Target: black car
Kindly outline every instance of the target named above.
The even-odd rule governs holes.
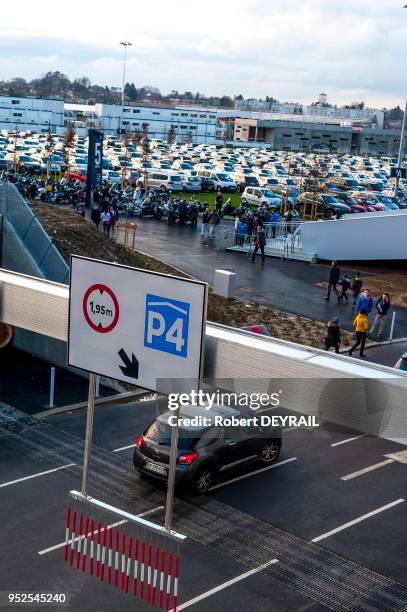
[[[201,190],[204,191],[208,192],[209,191],[213,191],[213,193],[216,189],[215,181],[211,178],[207,177],[201,177]]]
[[[176,484],[189,489],[198,494],[206,493],[217,478],[257,462],[268,465],[277,459],[280,453],[282,432],[280,427],[262,427],[257,424],[239,425],[220,424],[216,421],[230,419],[253,419],[257,412],[244,413],[231,408],[217,406],[208,410],[203,407],[189,406],[181,408],[180,415],[183,422],[180,423],[176,471]],[[165,482],[168,477],[172,425],[176,418],[174,412],[168,411],[153,421],[143,434],[137,437],[134,453],[134,467],[143,474]],[[189,424],[185,419],[191,420]]]

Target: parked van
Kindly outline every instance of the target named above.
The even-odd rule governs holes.
[[[220,188],[223,192],[235,192],[237,189],[237,184],[227,173],[219,171],[201,170],[198,172],[198,176],[203,179],[211,178],[214,183],[216,189]]]
[[[148,172],[148,183],[150,187],[163,190],[164,191],[183,191],[183,183],[182,178],[180,175],[173,172],[156,171]]]

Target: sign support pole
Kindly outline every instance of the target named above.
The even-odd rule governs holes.
[[[96,375],[90,372],[89,379],[88,401],[87,410],[87,420],[85,440],[84,460],[83,465],[82,486],[82,490],[81,492],[84,497],[88,497],[89,474],[93,432],[93,425],[95,404],[96,386]]]
[[[166,531],[171,532],[172,528],[173,511],[175,480],[177,456],[178,441],[179,435],[180,404],[179,403],[175,413],[176,419],[176,425],[172,427],[171,436],[170,459],[168,479],[167,490],[166,507],[164,527]]]

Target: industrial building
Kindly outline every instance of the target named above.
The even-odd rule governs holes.
[[[259,146],[267,144],[276,149],[310,152],[319,151],[397,157],[400,139],[400,132],[369,126],[360,120],[357,109],[350,109],[356,113],[352,120],[343,120],[334,113],[300,115],[296,114],[266,113],[184,106],[144,105],[115,105],[98,103],[94,105],[72,104],[59,100],[0,96],[0,130],[13,130],[37,132],[52,132],[60,135],[64,133],[68,124],[72,121],[78,135],[85,136],[89,128],[102,129],[106,135],[117,135],[125,132],[131,134],[147,128],[150,138],[165,139],[171,127],[177,143],[188,142],[195,144],[223,144],[246,146]],[[320,106],[320,112],[326,107]]]

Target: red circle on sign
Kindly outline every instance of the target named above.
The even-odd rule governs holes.
[[[115,295],[111,289],[105,285],[101,284],[95,284],[88,288],[84,296],[83,301],[83,312],[86,320],[89,326],[94,330],[100,333],[107,333],[113,330],[117,324],[119,317],[119,304],[117,299]],[[89,316],[87,309],[87,303],[88,299],[92,292],[97,291],[106,292],[111,298],[113,302],[115,310],[114,316],[112,322],[106,327],[101,327],[97,325],[93,322]]]

